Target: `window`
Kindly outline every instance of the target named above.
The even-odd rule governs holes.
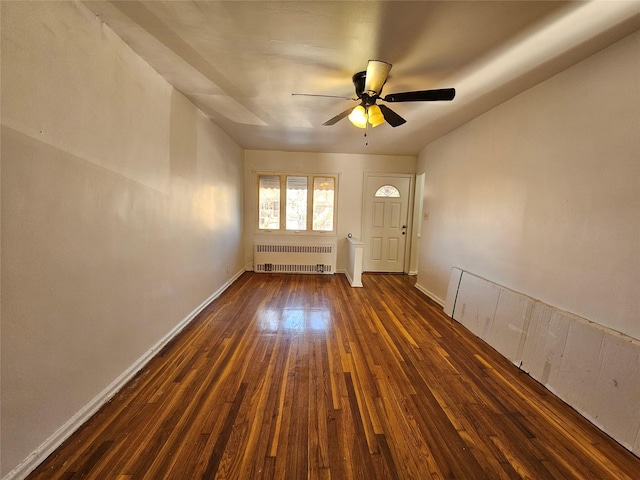
[[[321,175],[313,175],[259,174],[258,179],[258,230],[273,230],[331,232],[335,230],[335,216],[336,176]]]
[[[278,229],[280,224],[280,178],[277,176],[260,176],[259,183],[259,229]]]
[[[335,180],[333,177],[314,177],[313,206],[313,231],[332,231],[334,228],[333,224],[334,212],[334,202]]]
[[[308,193],[307,182],[307,177],[286,176],[286,230],[306,230],[307,222],[307,197]]]
[[[384,185],[377,190],[375,194],[375,197],[389,197],[396,198],[400,197],[400,193],[398,189],[395,187],[391,185]]]

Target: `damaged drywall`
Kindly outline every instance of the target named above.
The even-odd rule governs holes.
[[[640,341],[613,330],[534,299],[457,268],[452,268],[445,308],[445,312],[493,347],[622,445],[636,454],[640,454],[640,375]]]

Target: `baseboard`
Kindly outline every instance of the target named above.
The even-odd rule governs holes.
[[[434,294],[428,290],[417,283],[416,282],[415,287],[416,288],[442,307],[444,307],[444,301]]]
[[[242,269],[191,312],[160,340],[139,358],[109,385],[64,424],[50,437],[16,467],[1,480],[23,480],[80,427],[132,379],[156,354],[178,334],[208,305],[219,296],[244,273]]]

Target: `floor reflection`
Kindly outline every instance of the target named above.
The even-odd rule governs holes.
[[[329,309],[325,308],[287,308],[281,309],[265,308],[259,310],[257,314],[257,326],[259,330],[268,333],[274,333],[280,330],[287,332],[324,332],[331,324],[331,313]]]

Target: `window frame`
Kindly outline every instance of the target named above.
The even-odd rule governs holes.
[[[315,235],[322,234],[335,236],[337,229],[338,192],[339,178],[339,174],[321,173],[287,172],[273,171],[255,171],[254,191],[255,195],[254,205],[255,217],[254,226],[256,233],[261,234],[271,233],[283,235],[302,235],[300,234]],[[307,202],[306,206],[307,214],[305,230],[288,230],[286,227],[286,197],[287,177],[307,177]],[[276,176],[280,178],[279,229],[260,229],[260,178],[264,176]],[[313,215],[314,197],[314,183],[316,178],[333,178],[334,186],[333,211],[333,221],[332,230],[313,230],[314,219]]]

